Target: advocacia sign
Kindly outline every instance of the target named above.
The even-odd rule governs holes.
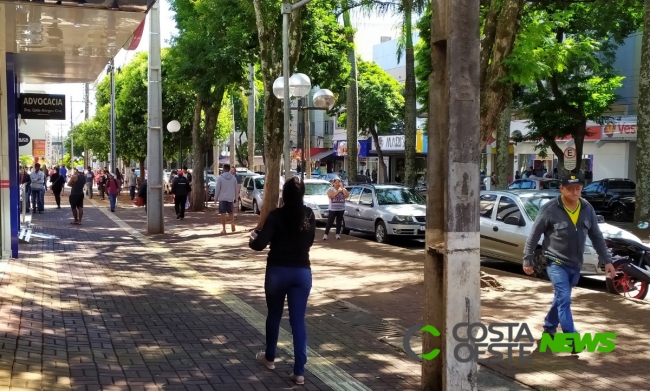
[[[38,94],[36,93],[25,93],[20,95],[19,102],[19,113],[22,119],[62,120],[65,120],[65,95]]]

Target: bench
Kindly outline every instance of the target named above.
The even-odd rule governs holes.
[[[18,237],[20,242],[23,243],[29,243],[31,239],[32,231],[32,229],[30,228],[22,228],[20,232]]]

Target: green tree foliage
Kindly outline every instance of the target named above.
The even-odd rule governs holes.
[[[387,181],[387,168],[383,160],[383,154],[379,146],[378,135],[383,134],[389,134],[395,125],[403,119],[405,100],[401,92],[402,89],[400,83],[373,62],[366,62],[359,58],[357,62],[358,68],[359,110],[359,134],[372,137],[377,148],[381,171],[378,175],[383,175]],[[341,115],[338,120],[341,124],[345,124],[345,115]],[[346,96],[339,96],[339,105],[343,104]]]
[[[554,140],[569,136],[573,137],[577,151],[577,168],[574,172],[579,173],[587,121],[603,122],[603,116],[617,97],[613,92],[621,86],[623,78],[616,75],[613,65],[616,49],[625,38],[637,30],[640,25],[642,16],[642,6],[636,1],[611,2],[607,1],[584,2],[586,3],[529,4],[523,18],[525,25],[516,43],[512,56],[508,59],[509,65],[514,71],[509,77],[517,83],[526,83],[517,95],[520,108],[531,121],[531,132],[519,140],[544,140],[538,147],[544,155],[549,147],[557,157],[562,167],[564,153]]]
[[[421,106],[421,112],[425,113],[428,112],[429,98],[429,77],[433,70],[431,62],[431,49],[430,45],[431,33],[431,22],[432,12],[431,7],[427,7],[416,24],[420,39],[415,48],[415,62],[416,60],[415,73],[417,82],[416,91],[417,101]],[[424,130],[428,134],[428,120]]]

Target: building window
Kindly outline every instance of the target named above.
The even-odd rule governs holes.
[[[334,133],[334,122],[333,120],[329,120],[324,122],[324,134],[327,135],[333,135]]]

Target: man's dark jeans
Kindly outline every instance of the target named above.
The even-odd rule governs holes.
[[[304,376],[304,368],[307,361],[307,337],[305,323],[305,314],[308,299],[312,285],[312,278],[311,269],[306,268],[271,266],[266,269],[265,286],[265,291],[268,313],[266,321],[266,347],[265,356],[267,360],[273,362],[276,356],[276,351],[285,299],[287,296],[290,322],[292,330],[295,360],[293,373],[298,376]]]
[[[180,217],[180,218],[184,218],[187,195],[175,195],[175,209],[176,215]]]
[[[130,192],[130,197],[132,201],[135,197],[135,195],[136,187],[134,186],[130,186],[129,188]]]
[[[31,191],[32,207],[32,211],[35,212],[42,212],[44,211],[43,196],[42,197],[44,189],[37,189],[39,190],[32,189]]]

